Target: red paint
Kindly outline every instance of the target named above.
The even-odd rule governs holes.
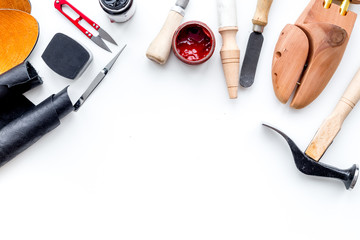
[[[204,62],[208,60],[212,55],[214,51],[215,47],[215,39],[214,35],[210,29],[203,23],[194,21],[183,24],[179,27],[174,36],[173,43],[173,49],[176,56],[181,60],[186,63],[191,64],[199,64]]]

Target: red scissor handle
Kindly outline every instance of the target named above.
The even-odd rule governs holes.
[[[101,27],[99,25],[94,22],[82,13],[72,5],[66,0],[55,0],[54,7],[59,11],[67,18],[90,39],[92,38],[93,34],[91,33],[78,23],[83,19],[88,23],[96,30],[97,30]],[[67,5],[68,6],[80,16],[76,19],[75,20],[73,19],[62,10],[62,6],[65,5]]]

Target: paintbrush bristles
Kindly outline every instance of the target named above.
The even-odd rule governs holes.
[[[238,27],[237,20],[236,0],[217,0],[218,11],[219,25],[220,28],[225,27]]]

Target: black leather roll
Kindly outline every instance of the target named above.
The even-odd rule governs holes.
[[[38,86],[42,84],[43,82],[32,65],[28,61],[21,64],[0,75],[0,100],[7,95],[10,91],[14,93],[22,94],[33,88]]]
[[[20,153],[25,150],[37,141],[43,136],[60,125],[60,120],[68,114],[73,111],[73,106],[67,92],[67,87],[56,95],[51,96],[38,105],[33,107],[20,117],[10,122],[0,130],[0,166],[12,159]]]
[[[25,62],[0,75],[0,129],[10,122],[19,117],[34,107],[34,104],[25,97],[22,94],[33,88],[37,87],[43,83],[41,79],[38,75],[36,71],[33,67],[29,62]]]

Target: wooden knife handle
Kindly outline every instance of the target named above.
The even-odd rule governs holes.
[[[254,25],[265,26],[267,25],[268,21],[268,16],[273,0],[258,0],[257,2],[257,6],[255,14],[252,21]]]
[[[162,28],[157,36],[150,45],[147,51],[146,55],[149,59],[154,61],[160,64],[165,64],[168,59],[171,50],[172,40],[174,33],[181,23],[183,16],[179,13],[175,11],[171,10],[169,13],[167,18]]]

